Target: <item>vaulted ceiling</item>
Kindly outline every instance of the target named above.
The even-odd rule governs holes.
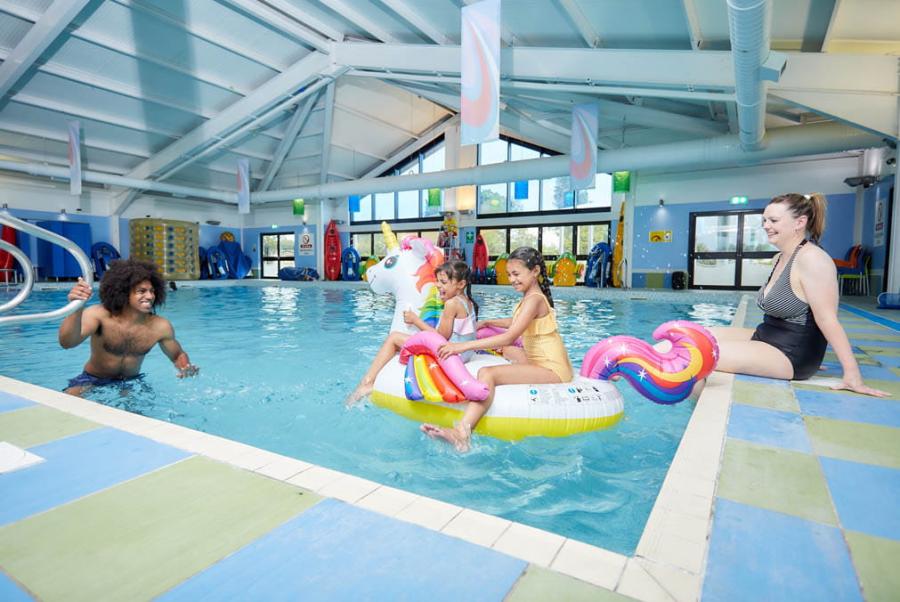
[[[0,159],[67,166],[67,121],[81,122],[83,167],[87,170],[233,192],[237,158],[250,160],[251,190],[270,190],[357,178],[377,172],[440,133],[459,109],[459,55],[461,0],[0,0]],[[727,7],[725,0],[504,0],[502,11],[503,72],[501,125],[507,133],[562,152],[568,149],[570,110],[573,103],[591,99],[600,103],[600,147],[613,149],[712,136],[736,131],[731,61],[721,51],[730,50]],[[896,103],[897,78],[885,80],[858,57],[900,56],[900,2],[893,0],[773,0],[771,48],[790,52],[798,66],[790,81],[769,92],[767,127],[779,127],[835,118],[854,123],[850,98]],[[826,95],[856,94],[839,98],[841,107],[820,107],[806,99],[831,78]],[[891,122],[859,124],[896,138],[896,109]]]

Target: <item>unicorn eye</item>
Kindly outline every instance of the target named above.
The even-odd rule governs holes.
[[[397,256],[389,256],[385,261],[384,267],[388,269],[392,268],[396,265],[397,261]]]

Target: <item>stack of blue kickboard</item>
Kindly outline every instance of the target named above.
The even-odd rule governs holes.
[[[606,243],[598,243],[593,246],[588,256],[584,282],[585,286],[594,287],[606,287],[609,275],[609,267],[612,253],[610,245]]]
[[[313,281],[319,279],[319,274],[314,268],[304,267],[284,267],[279,270],[278,275],[279,279],[290,281]]]
[[[243,253],[239,242],[221,241],[218,245],[211,247],[205,252],[206,258],[205,264],[208,270],[208,279],[244,279],[250,274],[252,263],[251,258]],[[204,254],[201,250],[200,255],[202,260]],[[203,274],[201,269],[201,279]]]

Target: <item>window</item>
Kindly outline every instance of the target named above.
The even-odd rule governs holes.
[[[294,233],[272,233],[270,234],[261,234],[260,247],[262,251],[261,256],[262,278],[278,278],[278,272],[282,267],[295,267],[294,244]]]
[[[574,228],[570,225],[562,225],[560,226],[549,226],[541,228],[542,253],[546,259],[555,259],[565,252],[573,253],[573,246]]]
[[[568,176],[564,176],[541,181],[542,196],[541,199],[541,210],[546,211],[565,209],[570,209],[574,207],[574,195],[570,187],[570,180]]]
[[[540,196],[540,180],[528,180],[524,181],[511,183],[508,209],[510,213],[539,210]],[[537,150],[510,142],[510,160],[514,161],[539,158],[542,154]]]
[[[525,246],[539,249],[538,238],[538,233],[539,231],[537,227],[532,227],[528,228],[510,228],[509,238],[510,250],[514,250],[519,247]]]
[[[595,187],[589,190],[581,190],[577,191],[577,208],[610,208],[612,197],[612,175],[604,173],[597,173],[595,176]]]
[[[372,236],[369,232],[365,234],[352,234],[352,243],[355,248],[361,257],[366,257],[372,255]]]
[[[602,242],[609,243],[609,223],[582,225],[577,226],[577,256],[587,256],[595,245]]]
[[[392,193],[377,193],[373,195],[365,195],[360,198],[359,210],[351,213],[351,223],[361,223],[400,220],[440,219],[441,206],[428,206],[428,190],[409,190]],[[445,150],[442,138],[407,158],[403,163],[384,172],[381,176],[397,175],[404,176],[441,171],[445,169]]]
[[[490,258],[494,260],[498,256],[509,251],[507,244],[507,229],[479,229],[479,232],[482,236],[487,247]]]
[[[352,242],[362,259],[374,255],[380,257],[384,257],[387,251],[382,232],[367,232],[363,233],[352,233]],[[439,232],[438,230],[427,230],[423,231],[394,231],[399,242],[405,237],[412,234],[429,240],[436,244]]]

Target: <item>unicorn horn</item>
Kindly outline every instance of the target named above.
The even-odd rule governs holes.
[[[381,227],[387,249],[389,252],[395,250],[399,248],[399,244],[395,235],[387,222],[382,222]]]

